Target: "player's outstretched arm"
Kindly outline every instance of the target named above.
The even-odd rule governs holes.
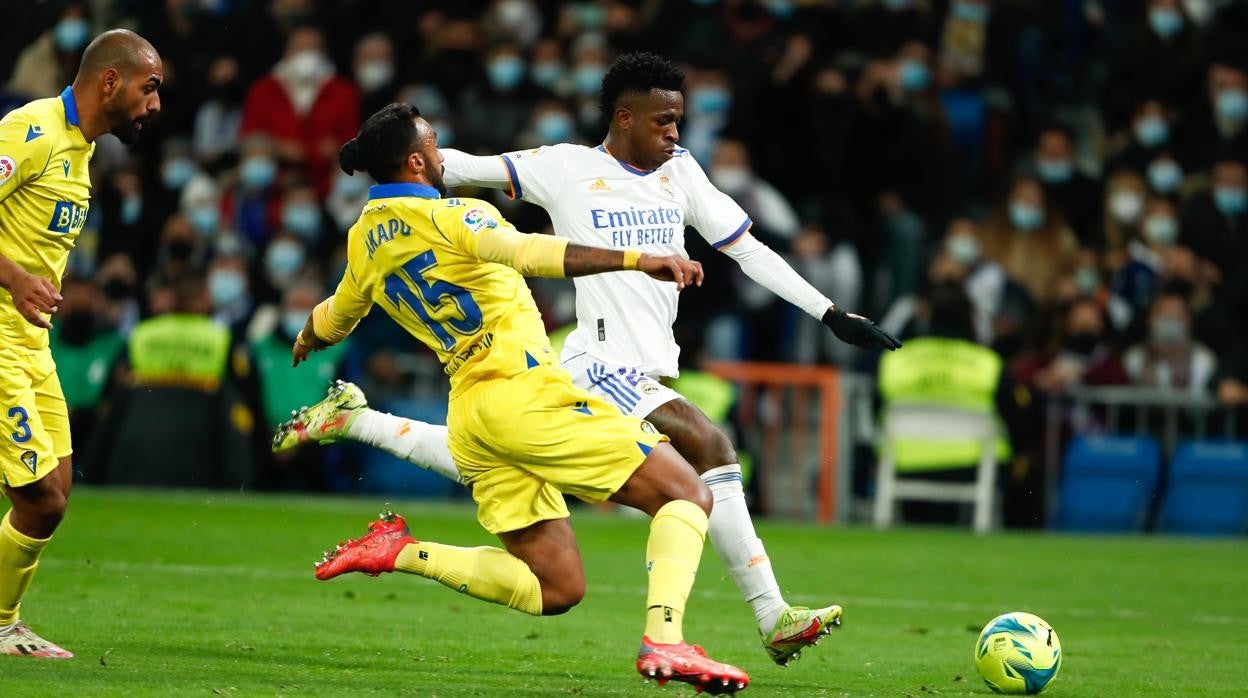
[[[62,299],[61,295],[49,280],[27,272],[21,267],[0,254],[0,286],[10,292],[16,308],[27,321],[38,327],[49,329],[53,326],[43,315],[57,312],[59,303]]]
[[[897,339],[877,326],[870,319],[841,310],[805,280],[779,255],[747,232],[732,244],[721,248],[722,252],[733,258],[750,278],[827,325],[840,340],[861,347],[895,350],[902,345]]]
[[[703,274],[701,264],[678,256],[663,256],[647,255],[635,250],[616,250],[571,244],[565,239],[547,235],[523,234],[508,226],[495,226],[464,236],[464,241],[470,252],[480,259],[509,266],[526,276],[559,278],[583,276],[607,272],[637,270],[647,274],[656,279],[675,282],[680,290],[689,285],[701,285]]]
[[[510,189],[511,183],[506,166],[501,156],[477,156],[451,148],[439,148],[444,160],[443,179],[447,187],[466,186],[478,186],[506,191]]]

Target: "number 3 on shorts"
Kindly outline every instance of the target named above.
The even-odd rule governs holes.
[[[28,420],[28,414],[25,408],[20,406],[16,406],[9,409],[7,414],[9,419],[17,418],[13,425],[16,430],[12,432],[11,437],[14,442],[19,444],[24,443],[30,440],[32,436],[32,432]]]

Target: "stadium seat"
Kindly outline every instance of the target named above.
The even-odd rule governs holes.
[[[1169,482],[1161,510],[1159,530],[1170,533],[1225,535],[1243,534],[1248,527],[1248,442],[1212,441],[1182,442],[1176,450],[1170,469]]]
[[[1161,454],[1157,442],[1149,437],[1084,436],[1073,439],[1067,450],[1063,465],[1056,523],[1057,527],[1065,530],[1099,532],[1127,532],[1144,530],[1147,521],[1151,499],[1156,490],[1160,472]]]
[[[996,499],[996,443],[1000,433],[998,421],[993,413],[926,404],[917,405],[902,404],[888,406],[882,416],[873,522],[878,528],[892,525],[897,502],[901,500],[968,503],[973,505],[973,528],[978,534],[992,529]],[[916,439],[931,443],[954,441],[979,440],[978,460],[966,464],[975,468],[975,481],[968,483],[945,482],[915,477],[897,478],[897,446],[902,442]]]

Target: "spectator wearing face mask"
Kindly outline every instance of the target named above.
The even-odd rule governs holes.
[[[1183,207],[1180,243],[1190,248],[1199,257],[1213,264],[1221,273],[1222,278],[1228,280],[1248,274],[1248,169],[1241,161],[1227,158],[1213,165],[1211,186],[1208,190],[1192,196]]]
[[[1193,339],[1191,331],[1191,316],[1186,297],[1180,292],[1164,291],[1155,298],[1149,317],[1149,326],[1147,339],[1129,348],[1124,354],[1123,360],[1125,369],[1133,384],[1199,395],[1207,394],[1211,382],[1216,373],[1218,362],[1216,355],[1207,347]]]
[[[366,173],[360,172],[350,175],[340,171],[335,176],[325,207],[330,216],[337,236],[329,236],[331,241],[339,241],[345,239],[345,234],[357,220],[367,200],[369,187],[373,183]]]
[[[1174,151],[1176,135],[1171,128],[1172,115],[1168,107],[1158,98],[1151,96],[1139,100],[1135,105],[1129,120],[1112,138],[1109,144],[1110,155],[1104,169],[1110,173],[1127,168],[1142,173],[1146,172],[1153,161],[1157,160],[1165,153]],[[1178,190],[1176,185],[1171,191]]]
[[[247,264],[241,255],[219,255],[208,265],[207,284],[213,320],[223,327],[228,328],[234,336],[242,337],[249,323],[255,306],[251,290]]]
[[[1137,236],[1128,242],[1122,263],[1113,270],[1111,285],[1111,314],[1115,327],[1122,330],[1147,314],[1159,287],[1164,255],[1176,244],[1179,236],[1179,225],[1177,213],[1173,204],[1166,198],[1152,197],[1147,201]]]
[[[7,86],[7,90],[31,99],[54,97],[67,85],[73,81],[82,51],[93,36],[88,5],[84,2],[70,1],[61,7],[54,25],[41,35],[20,53]]]
[[[512,149],[527,120],[535,102],[535,91],[527,79],[527,66],[520,48],[513,43],[501,43],[488,52],[485,62],[486,83],[484,87],[469,88],[463,106],[459,113],[465,140],[493,152],[502,152]]]
[[[1193,115],[1190,119],[1191,126],[1187,131],[1187,147],[1182,159],[1185,171],[1207,170],[1219,159],[1230,158],[1248,162],[1248,74],[1242,66],[1216,61],[1209,67],[1206,80],[1209,109],[1201,113],[1209,116]]]
[[[329,242],[323,234],[324,218],[316,194],[309,184],[301,182],[292,182],[282,197],[280,230],[298,238],[306,248],[319,256],[323,242]]]
[[[1120,123],[1129,117],[1131,107],[1138,95],[1152,93],[1168,103],[1178,105],[1192,104],[1198,101],[1200,77],[1206,62],[1199,34],[1179,0],[1148,0],[1132,18],[1126,40],[1110,62],[1109,75],[1101,84],[1103,104],[1111,122]]]
[[[218,237],[222,229],[220,191],[215,181],[207,175],[199,174],[191,179],[183,189],[179,202],[180,212],[185,216],[193,231],[200,240],[210,242]]]
[[[171,212],[167,208],[170,197],[162,195],[158,188],[149,195],[139,171],[133,164],[127,164],[112,173],[105,186],[101,187],[100,208],[103,214],[100,239],[97,254],[101,258],[120,252],[129,255],[144,267],[150,265],[160,223]]]
[[[1101,188],[1098,181],[1086,175],[1076,167],[1074,135],[1070,129],[1059,125],[1050,125],[1041,130],[1033,153],[1035,173],[1045,189],[1046,197],[1054,208],[1071,227],[1082,245],[1095,247],[1101,211]]]
[[[990,346],[994,339],[994,324],[1006,291],[1007,278],[1000,264],[982,257],[979,226],[972,218],[959,217],[950,222],[941,250],[929,273],[929,281],[936,284],[947,280],[961,282],[972,305],[976,341]]]
[[[1060,393],[1072,385],[1123,385],[1129,381],[1119,356],[1114,350],[1110,338],[1108,321],[1100,305],[1092,298],[1080,298],[1071,303],[1059,317],[1059,331],[1052,345],[1021,359],[1015,364],[1014,373],[1020,382],[1048,393]]]
[[[275,237],[263,252],[261,262],[261,271],[254,295],[259,306],[256,311],[248,331],[248,337],[252,338],[266,331],[275,320],[272,314],[274,304],[279,302],[284,293],[309,273],[312,266],[309,262],[307,249],[302,239],[287,233],[282,233]]]
[[[565,97],[570,93],[571,89],[567,67],[563,60],[564,50],[562,44],[556,39],[552,37],[538,40],[534,45],[531,51],[529,65],[529,81],[535,86],[552,96]]]
[[[1129,241],[1139,237],[1147,190],[1144,179],[1134,171],[1123,170],[1114,173],[1109,177],[1105,187],[1103,219],[1100,223],[1100,232],[1095,240],[1085,243],[1085,246],[1105,252],[1117,259],[1123,254]]]
[[[325,294],[322,285],[312,278],[290,284],[280,297],[280,309],[276,322],[270,323],[270,329],[252,341],[249,348],[258,386],[260,410],[267,442],[272,436],[271,429],[289,418],[292,411],[314,403],[323,397],[324,386],[339,376],[350,341],[316,354],[309,363],[310,373],[303,367],[297,369],[291,368],[290,351],[313,309]],[[321,468],[324,454],[318,449],[305,449],[273,456],[266,470],[259,474],[258,486],[288,489],[319,489],[323,486]]]
[[[376,32],[361,37],[355,45],[353,63],[353,74],[361,95],[360,114],[371,115],[394,100],[398,85],[396,74],[394,50],[393,42],[387,34]]]
[[[325,51],[325,40],[320,30],[310,26],[303,26],[292,30],[287,40],[284,56],[274,67],[271,73],[255,82],[248,91],[243,110],[241,132],[244,136],[254,133],[265,134],[274,141],[279,158],[303,174],[313,185],[319,197],[327,194],[333,173],[337,168],[335,160],[339,147],[357,133],[360,120],[358,91],[350,82],[337,74]]]
[[[262,245],[280,227],[281,211],[281,193],[279,178],[279,166],[273,142],[264,134],[254,134],[245,138],[241,144],[239,161],[231,176],[222,179],[230,184],[224,193],[223,209],[229,226],[253,244]]]
[[[983,257],[1001,265],[1008,277],[1022,286],[1037,305],[1044,307],[1052,304],[1058,280],[1074,265],[1079,242],[1059,215],[1048,207],[1044,191],[1038,181],[1029,177],[1023,177],[1016,180],[985,228],[983,239]]]
[[[573,143],[583,145],[589,144],[577,131],[575,118],[562,101],[554,99],[544,99],[536,104],[532,112],[528,123],[515,142],[519,148],[534,148],[544,145],[550,145],[562,143]]]

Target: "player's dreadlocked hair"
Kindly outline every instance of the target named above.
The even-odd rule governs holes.
[[[603,79],[599,107],[603,114],[610,120],[620,97],[627,92],[648,92],[652,89],[675,91],[681,90],[684,82],[684,73],[677,65],[667,59],[648,52],[634,52],[620,55],[610,67]]]
[[[356,137],[350,140],[341,147],[338,157],[340,168],[349,175],[361,170],[366,172],[378,183],[389,182],[415,147],[418,133],[413,120],[421,114],[415,105],[404,103],[391,103],[375,113],[365,121]]]

